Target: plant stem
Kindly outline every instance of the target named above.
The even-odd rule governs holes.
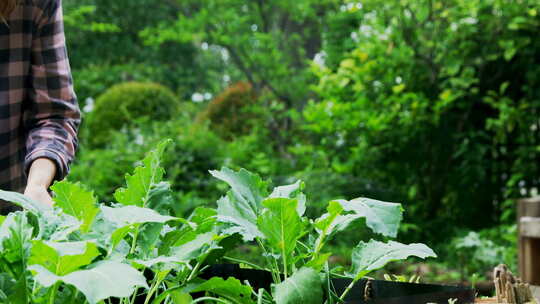
[[[136,224],[135,226],[135,230],[134,234],[130,251],[130,255],[134,253],[139,232],[140,224]],[[145,208],[147,203],[149,199],[150,187],[151,189],[154,182],[154,175],[152,175],[151,178],[151,183],[147,192],[146,193],[144,199],[143,197],[143,201],[142,208]]]
[[[331,286],[330,275],[329,263],[327,262],[325,262],[325,266],[326,280],[327,282],[326,286],[327,290],[329,304],[333,304],[334,302],[332,294]]]
[[[130,300],[130,304],[134,304],[135,302],[136,297],[138,292],[138,288],[136,288]]]
[[[353,280],[347,287],[343,293],[340,297],[339,299],[341,303],[342,302],[343,302],[346,296],[352,289],[356,282],[356,280]]]
[[[312,258],[314,261],[319,254],[321,249],[322,249],[327,232],[326,230],[327,229],[323,230],[317,239],[315,249]]]
[[[165,291],[151,303],[156,304],[160,304],[162,300],[165,300],[168,296],[171,293],[182,288],[183,288],[183,283],[182,285],[169,288]]]
[[[264,289],[260,288],[258,292],[257,300],[257,304],[262,304],[263,302],[263,295]]]
[[[51,293],[49,299],[49,304],[54,304],[56,295],[56,290],[57,290],[59,286],[59,282],[58,282],[54,284],[51,290]]]
[[[278,284],[281,283],[281,279],[279,273],[279,267],[277,264],[277,262],[268,256],[268,252],[259,238],[256,238],[258,244],[263,251],[270,267],[274,283]],[[276,263],[276,265],[273,264]]]
[[[268,270],[264,268],[252,263],[251,262],[240,259],[235,258],[226,256],[224,256],[223,259],[226,260],[237,263],[240,263],[245,264],[254,268],[254,269],[261,270]]]
[[[132,254],[135,252],[136,244],[138,238],[139,230],[139,224],[136,224],[135,227],[135,229],[132,241],[131,248],[129,253]]]
[[[284,249],[283,247],[282,256],[283,261],[284,275],[284,279],[287,279],[288,274],[287,273],[287,257]]]
[[[144,304],[148,304],[150,301],[150,299],[152,296],[156,291],[158,289],[161,282],[161,280],[156,277],[156,278],[152,284],[152,285],[145,299]]]
[[[199,269],[202,264],[203,263],[199,261],[195,266],[188,277],[185,282],[186,283],[192,280],[194,276],[195,276]]]
[[[79,293],[79,290],[77,289],[75,289],[75,292],[73,294],[71,303],[76,303],[77,297]]]

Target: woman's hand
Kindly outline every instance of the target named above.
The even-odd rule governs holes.
[[[38,202],[51,206],[53,205],[53,201],[51,197],[48,192],[48,188],[42,186],[36,185],[28,185],[25,190],[24,195]]]
[[[24,194],[25,195],[34,200],[50,206],[53,206],[53,201],[48,191],[56,173],[56,166],[54,162],[49,159],[45,158],[37,158],[32,164],[29,171],[27,185]]]

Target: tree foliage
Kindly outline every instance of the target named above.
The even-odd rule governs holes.
[[[505,199],[528,194],[539,185],[539,127],[540,99],[536,88],[540,81],[536,76],[540,45],[535,37],[540,25],[538,15],[540,7],[537,3],[489,0],[469,1],[394,1],[362,1],[360,30],[356,34],[357,46],[341,62],[338,67],[315,67],[320,82],[316,89],[322,101],[311,103],[304,111],[305,126],[317,151],[322,151],[334,170],[366,179],[372,190],[384,188],[390,198],[406,198],[419,203],[407,208],[412,211],[409,219],[424,229],[419,235],[439,235],[452,229],[452,223],[471,228],[480,228],[495,224],[503,211]]]
[[[99,77],[112,79],[111,85],[125,81],[140,80],[159,82],[178,92],[185,98],[189,98],[194,91],[212,88],[214,80],[211,72],[220,68],[218,63],[211,57],[203,57],[198,53],[198,49],[193,43],[166,43],[158,45],[148,44],[140,37],[140,33],[148,27],[155,26],[164,20],[176,20],[176,9],[170,0],[158,2],[146,0],[121,0],[117,1],[97,0],[64,0],[66,31],[71,62],[76,75],[78,71],[84,68],[87,72],[79,78],[84,82],[88,74],[97,74],[94,82],[100,82]],[[97,83],[92,84],[82,83],[79,97],[83,103],[87,97],[95,98],[104,91]],[[123,72],[110,74],[106,71],[109,66],[123,66]],[[89,85],[93,90],[87,92]],[[76,80],[75,85],[80,88]]]
[[[174,23],[164,22],[152,29],[148,29],[144,35],[150,43],[161,44],[171,41],[205,43],[219,47],[219,49],[240,73],[241,77],[252,83],[257,93],[266,87],[281,101],[290,106],[302,104],[310,93],[306,84],[312,76],[307,69],[309,61],[322,49],[323,32],[328,25],[329,17],[339,10],[341,0],[306,0],[293,2],[280,0],[264,1],[215,0],[195,1],[177,1],[178,18]]]

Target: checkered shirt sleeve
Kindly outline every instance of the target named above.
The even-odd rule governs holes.
[[[77,132],[80,121],[80,112],[74,91],[66,47],[63,24],[62,4],[60,0],[41,1],[41,6],[36,7],[38,11],[31,46],[27,105],[24,115],[24,126],[27,131],[26,148],[26,156],[24,160],[24,169],[27,173],[31,164],[37,158],[47,158],[53,160],[57,166],[56,180],[62,179],[68,173],[70,164],[73,159],[77,145]]]

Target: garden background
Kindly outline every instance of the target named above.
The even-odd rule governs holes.
[[[427,264],[395,265],[381,272],[406,275],[419,274],[425,282],[474,282],[488,279],[490,269],[503,261],[516,271],[515,199],[537,195],[540,182],[540,88],[540,2],[532,0],[375,0],[353,1],[323,0],[64,0],[66,33],[77,95],[85,113],[80,135],[80,150],[68,179],[82,182],[105,202],[112,201],[112,194],[142,155],[166,137],[174,140],[165,154],[165,168],[176,195],[176,214],[185,215],[199,205],[212,206],[227,187],[209,176],[208,170],[225,166],[255,171],[278,185],[305,180],[309,212],[319,215],[329,199],[364,197],[403,203],[406,213],[399,237],[402,242],[423,242],[435,249],[440,258]],[[348,257],[352,241],[369,237],[352,228],[344,237],[333,242],[336,262]],[[247,247],[242,254],[257,255],[256,249]]]

